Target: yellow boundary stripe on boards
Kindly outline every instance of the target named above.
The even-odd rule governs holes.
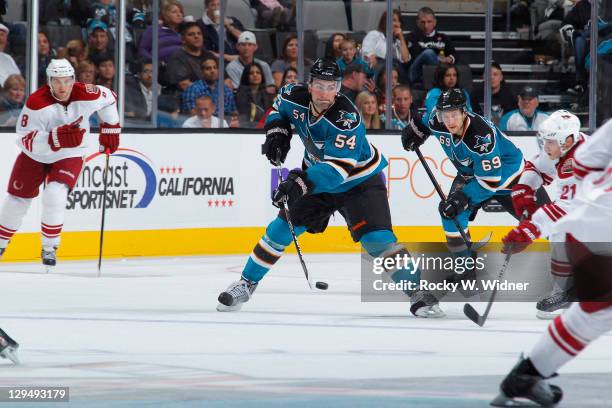
[[[105,232],[104,258],[203,255],[248,254],[265,231],[265,227],[241,227],[239,228],[212,228],[128,231],[109,231]],[[330,227],[322,234],[305,234],[300,237],[300,244],[305,253],[342,253],[359,252],[360,246],[353,242],[346,227]],[[92,259],[98,256],[99,232],[64,232],[58,257],[65,259]],[[32,261],[40,258],[40,233],[17,233],[5,253],[3,261]],[[401,226],[393,228],[400,242],[445,242],[443,230],[438,226]],[[470,228],[473,239],[477,240],[485,236],[489,231],[493,231],[492,242],[500,242],[502,236],[506,234],[511,227],[499,227],[475,226]],[[293,244],[286,252],[294,252]]]

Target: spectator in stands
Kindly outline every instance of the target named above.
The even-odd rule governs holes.
[[[91,4],[91,13],[90,17],[94,19],[99,20],[103,22],[109,27],[115,27],[117,20],[117,12],[116,8],[114,4],[114,0],[94,0]]]
[[[363,40],[362,47],[362,54],[364,58],[369,64],[372,69],[378,64],[382,64],[386,57],[386,12],[384,12],[379,21],[377,29],[368,32]],[[400,81],[408,82],[408,64],[411,59],[411,55],[401,28],[401,12],[397,9],[393,11],[393,62],[398,71]]]
[[[178,83],[176,87],[179,94],[180,93],[181,93],[188,89],[193,83],[195,81],[192,81],[189,77],[185,76],[179,76],[178,79]]]
[[[367,78],[364,67],[359,64],[351,64],[344,70],[340,93],[344,94],[349,99],[354,103],[358,94],[364,90],[367,82]]]
[[[236,89],[239,87],[244,67],[253,63],[254,62],[258,63],[262,68],[267,92],[276,95],[276,86],[270,67],[266,62],[253,57],[257,49],[257,43],[255,35],[249,31],[244,31],[239,37],[237,46],[239,54],[239,57],[235,60],[229,63],[226,67],[226,72],[232,82],[233,88]]]
[[[51,59],[56,58],[57,56],[56,50],[52,47],[48,36],[46,33],[42,31],[38,33],[38,82],[40,86],[46,83],[47,78],[46,73],[46,69]]]
[[[219,118],[213,115],[216,110],[215,104],[210,96],[203,95],[196,100],[195,115],[187,119],[182,126],[184,128],[217,128],[221,127]],[[223,120],[223,127],[228,127],[227,121]]]
[[[436,104],[440,95],[445,91],[452,88],[460,88],[458,69],[453,65],[440,64],[436,69],[434,76],[433,88],[427,93],[424,104],[427,111],[425,117],[428,119]],[[466,98],[468,112],[473,110],[472,109],[469,93],[465,89],[461,88]]]
[[[538,109],[539,103],[538,95],[533,87],[527,85],[520,91],[518,98],[518,108],[508,112],[501,118],[499,125],[500,130],[505,131],[538,131],[540,124],[550,115]]]
[[[0,24],[0,86],[3,86],[5,81],[10,75],[15,74],[19,74],[21,73],[13,57],[5,52],[8,45],[8,40],[9,30],[7,26],[1,23]]]
[[[291,67],[297,69],[298,59],[298,42],[297,35],[291,33],[283,42],[280,58],[274,61],[271,66],[272,75],[274,79],[277,88],[281,86],[283,74],[287,68]],[[304,67],[305,75],[307,75],[313,62],[308,58],[304,58]]]
[[[220,24],[220,0],[204,0],[205,12],[201,18],[196,21],[200,27],[204,36],[204,48],[214,53],[217,58],[219,58],[219,39],[218,32]],[[244,30],[244,26],[237,18],[232,16],[228,17],[226,15],[224,23],[225,31],[224,60],[228,62],[238,58],[238,51],[236,47],[238,38]]]
[[[114,85],[114,80],[116,71],[115,67],[114,58],[110,56],[105,56],[107,57],[102,58],[96,66],[97,68],[97,84],[106,87],[110,89],[115,90]]]
[[[298,83],[298,73],[296,69],[291,67],[286,69],[283,75],[281,86],[284,86],[290,83],[294,84]]]
[[[412,64],[410,68],[410,80],[413,85],[423,82],[423,65],[454,64],[456,60],[455,53],[455,49],[449,36],[437,31],[437,22],[434,11],[428,7],[423,7],[417,12],[416,29],[407,35],[407,40],[409,44],[410,53],[413,58]]]
[[[337,32],[337,33],[332,34],[329,38],[326,43],[325,50],[325,59],[332,60],[337,60],[342,57],[342,53],[341,46],[342,42],[347,38],[345,34]]]
[[[88,60],[88,56],[89,52],[87,45],[83,41],[79,39],[69,40],[64,48],[60,48],[57,54],[57,58],[65,58],[76,68],[80,62]]]
[[[12,127],[16,125],[18,116],[19,116],[24,104],[25,96],[25,79],[19,74],[12,74],[5,81],[0,97],[0,127],[3,126]]]
[[[357,95],[355,103],[360,112],[365,126],[367,130],[374,129],[381,129],[383,128],[378,110],[377,101],[376,97],[373,93],[366,91],[362,91]]]
[[[179,34],[179,27],[183,20],[184,13],[182,4],[174,0],[168,0],[162,4],[160,12],[161,21],[158,32],[158,39],[159,61],[165,63],[177,51],[182,47],[182,40]],[[153,31],[152,26],[148,26],[142,36],[140,42],[138,52],[141,57],[145,58],[152,59],[152,35]]]
[[[354,39],[348,38],[343,40],[341,44],[341,52],[342,56],[336,60],[339,67],[342,72],[345,70],[348,65],[352,64],[356,64],[364,66],[364,71],[369,78],[373,75],[373,71],[370,67],[368,63],[357,55],[356,43]]]
[[[406,85],[399,85],[394,88],[392,93],[393,97],[393,101],[392,109],[393,117],[391,123],[391,129],[400,130],[406,127],[412,115],[411,108],[413,100],[412,95],[412,91],[410,87]],[[381,120],[384,124],[386,119],[384,114],[381,114]]]
[[[275,96],[266,92],[263,80],[263,68],[256,62],[246,66],[241,77],[241,81],[236,95],[236,99],[240,121],[243,127],[254,128],[265,113],[267,109],[271,106]]]
[[[535,40],[542,40],[542,47],[537,47],[538,41],[534,45],[541,50],[542,57],[537,61],[546,62],[551,61],[552,56],[559,57],[561,49],[559,39],[559,29],[565,14],[563,6],[566,0],[535,0],[530,6],[533,11],[535,22],[533,29],[536,33]]]
[[[491,86],[492,90],[491,113],[491,119],[497,124],[504,114],[514,109],[516,105],[516,98],[510,86],[505,82],[503,72],[500,65],[494,61],[491,64]],[[484,82],[476,86],[472,95],[474,102],[472,105],[474,112],[482,113],[484,109]]]
[[[179,105],[178,98],[173,95],[159,95],[158,100],[157,125],[158,128],[181,128],[182,122],[180,119]]]
[[[256,9],[258,16],[258,22],[260,27],[269,27],[277,29],[280,31],[287,31],[288,28],[295,25],[295,14],[296,0],[251,0],[251,5]]]
[[[219,75],[218,62],[214,55],[210,54],[202,61],[201,68],[203,79],[196,81],[185,90],[182,94],[181,111],[186,114],[194,115],[195,102],[200,96],[207,95],[211,97],[215,106],[218,106],[218,85]],[[229,113],[237,110],[234,95],[232,91],[228,86],[224,84],[224,111],[225,115],[229,115]],[[213,114],[218,115],[217,109]]]
[[[180,29],[182,43],[182,47],[175,52],[168,60],[167,69],[167,78],[170,85],[177,86],[180,78],[188,78],[193,82],[202,79],[201,65],[205,58],[213,55],[211,52],[203,50],[203,38],[201,30],[197,23],[193,22],[186,22],[181,24]]]
[[[96,84],[96,66],[92,62],[88,60],[83,61],[79,62],[76,68],[75,72],[77,81],[87,84]]]
[[[89,58],[94,64],[98,65],[103,59],[114,56],[114,51],[111,43],[109,40],[108,28],[106,24],[98,20],[91,20],[88,25],[87,32],[88,30],[88,38]]]
[[[141,60],[132,65],[132,72],[136,72],[136,76],[127,76],[125,83],[125,117],[137,121],[144,122],[149,121],[152,109],[153,87],[153,65],[151,60]],[[162,89],[158,86],[158,95]]]
[[[386,102],[386,98],[385,94],[386,90],[386,71],[382,70],[378,76],[376,82],[376,86],[373,92],[377,97],[379,109],[381,113],[385,111]],[[399,76],[398,72],[396,68],[392,68],[391,75],[391,89],[395,88],[399,83]]]

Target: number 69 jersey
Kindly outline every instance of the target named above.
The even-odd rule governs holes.
[[[486,200],[496,194],[509,194],[512,186],[523,170],[524,164],[522,152],[497,129],[495,125],[478,115],[471,112],[467,112],[464,134],[459,137],[450,134],[445,125],[438,120],[434,111],[430,117],[428,124],[434,137],[439,141],[445,153],[457,169],[459,174],[470,179],[461,191],[467,195],[471,205],[476,205]]]
[[[532,220],[540,230],[543,236],[550,236],[552,225],[557,221],[567,214],[567,211],[577,191],[577,180],[573,170],[574,156],[578,147],[584,143],[587,136],[581,133],[578,142],[560,158],[555,160],[550,159],[543,151],[532,160],[526,162],[525,170],[520,180],[520,184],[525,184],[536,190],[542,185],[546,186],[551,184],[556,178],[557,182],[557,192],[554,196],[554,201],[539,208],[532,216]]]
[[[309,179],[314,185],[313,193],[338,193],[345,192],[381,171],[387,165],[387,161],[380,151],[366,139],[366,130],[359,111],[353,103],[342,94],[338,94],[333,105],[316,118],[312,113],[310,107],[311,97],[306,85],[289,84],[282,88],[274,101],[271,112],[266,121],[269,122],[281,118],[290,122],[294,133],[298,134],[305,147],[304,162]]]

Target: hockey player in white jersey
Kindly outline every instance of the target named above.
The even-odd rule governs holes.
[[[612,220],[612,120],[606,123],[576,150],[573,162],[573,172],[579,184],[579,188],[567,215],[553,225],[553,233],[563,235],[571,269],[579,282],[577,292],[579,302],[572,303],[571,307],[553,320],[527,357],[521,356],[519,361],[502,382],[499,395],[490,403],[494,406],[519,406],[517,398],[528,399],[543,407],[553,406],[561,400],[562,392],[560,388],[547,382],[561,367],[575,357],[591,342],[612,329],[612,231],[610,227]],[[583,281],[588,288],[583,292]]]
[[[120,127],[115,94],[108,88],[76,82],[73,66],[65,59],[53,59],[46,69],[48,83],[29,96],[17,122],[17,143],[21,150],[14,164],[8,186],[8,194],[0,211],[0,259],[5,251],[10,240],[19,228],[32,200],[38,195],[40,185],[46,182],[42,198],[41,232],[42,236],[42,261],[47,270],[56,265],[56,251],[60,243],[60,235],[63,225],[68,193],[76,183],[84,163],[84,156],[88,153],[89,117],[97,112],[101,120],[99,138],[100,149],[110,154],[117,150],[119,143]]]
[[[508,249],[511,243],[513,252],[519,252],[526,248],[533,240],[541,236],[548,237],[551,243],[551,264],[550,269],[553,280],[553,291],[536,303],[537,317],[544,319],[554,318],[563,309],[568,307],[572,299],[572,276],[564,246],[564,236],[552,233],[552,225],[565,216],[576,193],[576,182],[572,166],[576,149],[585,141],[586,136],[580,132],[580,120],[573,114],[564,110],[558,110],[545,120],[539,128],[539,136],[544,140],[544,151],[527,163],[518,184],[513,187],[511,195],[514,209],[517,215],[526,214],[527,218],[502,239]],[[550,184],[554,179],[557,183],[558,191],[553,202],[543,205],[537,205],[534,192],[542,186]]]

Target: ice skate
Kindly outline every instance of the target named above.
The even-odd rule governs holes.
[[[529,360],[521,354],[518,362],[502,382],[500,386],[500,393],[491,403],[492,406],[505,407],[553,407],[557,405],[562,398],[563,393],[560,387],[548,383],[545,378],[539,375]]]
[[[410,310],[416,317],[431,318],[438,318],[445,317],[445,313],[441,309],[435,296],[429,292],[423,291],[416,291],[410,295],[410,299],[411,305]]]
[[[0,328],[0,357],[8,359],[15,364],[19,364],[19,360],[17,356],[17,350],[19,346],[18,343],[9,336]]]
[[[565,291],[558,291],[550,294],[537,302],[536,307],[537,311],[536,315],[538,319],[548,320],[552,319],[561,314],[563,310],[567,309],[573,301],[573,298],[569,292]]]
[[[42,249],[41,255],[41,259],[47,273],[51,272],[56,265],[57,261],[56,260],[56,253],[57,247],[47,247]]]
[[[241,278],[240,280],[233,283],[223,292],[219,295],[218,299],[219,303],[217,307],[217,311],[222,312],[226,312],[239,311],[244,303],[250,300],[252,294],[257,287],[258,283]]]

